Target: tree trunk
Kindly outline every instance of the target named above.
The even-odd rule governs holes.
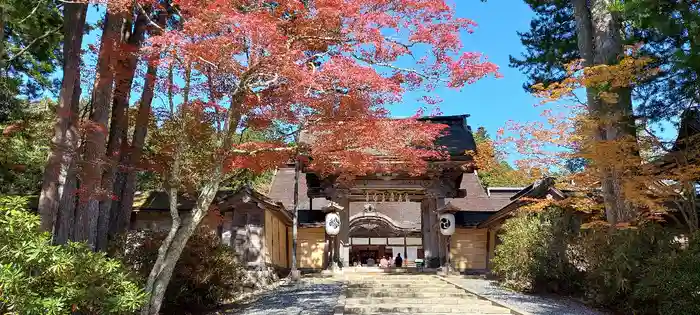
[[[59,190],[59,194],[61,197],[57,215],[54,237],[54,244],[64,244],[73,239],[73,226],[77,197],[76,199],[77,185],[77,154],[80,141],[80,135],[78,131],[77,125],[74,123],[69,126],[67,135],[71,150],[74,154],[67,155],[62,168],[59,180],[60,185]],[[74,122],[79,122],[80,99],[77,97],[73,97],[71,107],[71,120]],[[81,95],[81,90],[79,77],[74,84],[74,95]]]
[[[144,84],[134,128],[131,145],[126,150],[122,150],[122,166],[117,175],[115,187],[119,187],[120,194],[113,204],[113,212],[117,212],[116,221],[110,228],[110,233],[114,235],[125,232],[128,228],[131,216],[136,187],[136,178],[137,174],[136,167],[141,158],[143,148],[147,134],[149,121],[151,112],[151,105],[154,95],[156,81],[159,55],[155,55],[150,58]],[[160,11],[158,24],[162,26],[166,23],[167,15],[167,11]],[[123,141],[121,146],[125,147],[127,143]],[[139,18],[145,17],[139,14]]]
[[[157,77],[157,66],[153,60],[148,67],[142,95],[140,102],[131,145],[127,151],[126,162],[123,166],[123,171],[118,174],[117,179],[118,184],[123,182],[121,198],[117,200],[117,206],[113,205],[114,209],[119,209],[119,216],[117,220],[114,233],[116,234],[121,233],[127,230],[132,210],[136,187],[136,179],[137,173],[136,166],[140,161],[144,144],[148,129],[148,124],[151,112],[151,105],[154,95],[154,90]]]
[[[594,64],[616,64],[623,55],[622,30],[622,23],[618,14],[609,10],[614,1],[610,0],[593,0],[591,4],[592,21],[595,43]],[[618,103],[609,103],[600,99],[600,113],[605,116],[604,125],[605,132],[603,140],[610,141],[637,141],[636,130],[632,106],[630,88],[621,88],[610,91],[618,95]],[[606,208],[614,214],[610,223],[628,223],[635,219],[635,215],[631,206],[625,201],[621,176],[622,171],[611,166],[606,172],[602,187]]]
[[[45,231],[51,231],[53,236],[56,232],[56,222],[58,215],[59,203],[63,196],[59,193],[61,172],[70,169],[71,162],[76,151],[71,137],[77,135],[76,122],[77,111],[72,104],[78,102],[80,95],[79,91],[80,73],[81,47],[86,16],[87,4],[79,3],[64,3],[64,41],[63,54],[64,62],[62,83],[56,115],[57,115],[52,142],[52,147],[48,157],[42,180],[42,187],[38,207],[41,218],[41,228]],[[70,182],[71,177],[63,182]]]
[[[609,10],[611,3],[607,0],[574,0],[574,15],[577,23],[578,47],[586,67],[605,64],[615,64],[622,53],[621,28],[620,20]],[[590,117],[600,123],[594,132],[594,140],[599,142],[606,141],[621,141],[626,137],[632,136],[636,142],[636,134],[631,102],[631,90],[628,88],[611,91],[618,94],[620,101],[616,104],[608,104],[599,98],[597,89],[593,87],[586,87],[587,105]],[[618,171],[607,166],[602,162],[600,172],[602,191],[608,223],[614,226],[618,223],[631,221],[634,217],[632,210],[624,201],[621,179]],[[620,120],[610,121],[616,117],[621,117]]]
[[[105,191],[113,196],[115,200],[109,199],[101,200],[100,209],[101,228],[98,240],[98,249],[102,250],[106,249],[108,240],[123,231],[118,229],[121,213],[118,207],[112,211],[112,206],[122,194],[123,185],[115,185],[115,176],[120,164],[127,160],[128,140],[127,131],[129,126],[127,113],[129,105],[129,98],[137,64],[137,54],[141,47],[145,34],[148,18],[142,14],[139,14],[132,32],[132,22],[127,20],[122,29],[121,44],[122,59],[118,61],[112,110],[112,115],[110,126],[109,140],[107,144],[107,156],[109,163],[102,177],[102,187]]]
[[[189,219],[184,224],[180,224],[179,216],[177,213],[177,189],[171,188],[169,192],[171,213],[173,217],[173,223],[168,236],[159,249],[159,254],[155,265],[151,272],[147,283],[146,292],[150,295],[148,303],[144,307],[141,312],[142,315],[155,315],[159,314],[163,299],[173,272],[175,266],[187,242],[194,232],[199,224],[206,215],[219,187],[221,169],[219,168],[214,175],[215,180],[204,186],[198,197],[196,205]]]
[[[86,142],[84,150],[84,161],[81,176],[81,190],[76,221],[75,240],[80,241],[86,241],[93,249],[97,249],[99,230],[105,227],[106,220],[100,220],[99,205],[100,199],[105,197],[101,190],[102,166],[105,156],[106,135],[109,116],[109,105],[111,100],[117,54],[116,47],[124,17],[124,13],[117,13],[107,12],[105,26],[102,35],[95,82],[92,98],[92,112],[86,128]]]
[[[218,190],[223,177],[223,165],[226,155],[220,155],[212,172],[211,180],[204,185],[198,196],[196,204],[191,213],[190,219],[181,226],[177,206],[177,183],[176,179],[179,173],[181,142],[176,149],[173,165],[173,174],[175,181],[170,183],[170,209],[173,222],[168,236],[159,249],[159,254],[156,262],[148,278],[145,292],[150,295],[148,303],[141,310],[141,315],[157,315],[159,311],[174,268],[188,240],[194,232],[196,228],[208,212],[211,204]],[[239,108],[244,98],[243,89],[239,89],[237,94],[231,95],[231,104],[219,148],[223,150],[230,148],[242,115]],[[184,116],[184,111],[188,98],[191,66],[189,64],[186,69],[186,75],[183,106],[179,113]]]

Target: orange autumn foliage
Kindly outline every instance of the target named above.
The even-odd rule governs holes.
[[[617,89],[634,87],[636,83],[656,73],[658,69],[650,67],[652,59],[637,56],[633,46],[617,65],[601,65],[585,68],[578,62],[568,65],[568,77],[562,81],[545,86],[541,84],[535,85],[536,95],[543,100],[536,106],[543,107],[540,121],[522,123],[511,121],[499,132],[503,144],[508,145],[523,157],[517,162],[525,167],[537,168],[555,173],[559,177],[560,187],[577,192],[573,197],[563,201],[547,200],[536,202],[527,208],[536,211],[554,204],[585,212],[598,214],[598,218],[604,219],[599,190],[604,176],[615,176],[621,184],[619,193],[635,212],[637,223],[649,220],[677,220],[691,231],[697,230],[698,226],[696,191],[694,185],[700,178],[700,163],[693,163],[700,154],[697,146],[686,146],[679,152],[673,152],[673,143],[667,139],[662,139],[646,121],[637,121],[637,136],[620,136],[612,140],[599,137],[599,127],[618,123],[622,118],[612,109],[605,108],[593,114],[576,94],[584,88],[594,91],[605,106],[614,106],[618,100]],[[579,162],[577,167],[572,168],[572,161]]]

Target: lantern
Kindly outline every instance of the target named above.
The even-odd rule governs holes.
[[[454,214],[450,213],[445,213],[440,215],[439,220],[440,231],[442,235],[450,236],[454,234],[455,232],[455,218]]]
[[[340,217],[338,213],[332,212],[325,215],[325,230],[327,234],[331,236],[335,236],[339,234],[340,230],[341,222]]]

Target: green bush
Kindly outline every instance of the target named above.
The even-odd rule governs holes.
[[[177,263],[168,287],[166,291],[162,310],[167,314],[179,313],[210,308],[234,297],[241,292],[245,278],[245,270],[235,259],[235,254],[230,247],[222,244],[217,234],[201,226],[190,238]],[[127,234],[113,247],[113,255],[119,258],[136,272],[146,278],[156,260],[159,248],[168,233],[149,231],[135,231]]]
[[[581,264],[586,269],[585,292],[586,298],[595,304],[626,313],[641,314],[700,314],[700,247],[694,241],[686,250],[675,240],[678,232],[654,224],[631,229],[622,229],[611,231],[606,228],[588,230],[578,243],[581,254]]]
[[[634,288],[632,298],[636,301],[635,308],[642,312],[653,314],[670,315],[683,315],[700,314],[700,244],[696,235],[687,249],[683,249],[654,257],[644,265],[640,282]]]
[[[61,246],[51,245],[49,234],[39,232],[40,218],[26,210],[27,199],[18,197],[0,197],[0,314],[68,314],[77,312],[81,314],[128,314],[139,308],[145,300],[145,295],[120,262],[106,257],[103,253],[94,253],[83,243],[71,243]]]
[[[554,206],[537,213],[531,213],[523,212],[510,219],[503,225],[502,243],[496,247],[495,256],[492,261],[493,265],[493,271],[501,280],[504,285],[512,289],[523,292],[542,292],[573,293],[579,290],[581,276],[570,260],[568,248],[576,223],[574,217]]]

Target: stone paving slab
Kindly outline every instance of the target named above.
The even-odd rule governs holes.
[[[333,315],[339,299],[343,292],[343,286],[342,282],[332,279],[314,278],[303,278],[298,283],[286,284],[281,286],[274,290],[264,293],[250,302],[225,311],[220,311],[214,314],[228,315]]]
[[[524,294],[508,290],[498,286],[493,281],[481,279],[466,278],[462,276],[448,276],[443,279],[455,284],[475,294],[498,303],[515,311],[524,315],[608,315],[608,313],[593,309],[577,301],[565,297],[545,296]]]

